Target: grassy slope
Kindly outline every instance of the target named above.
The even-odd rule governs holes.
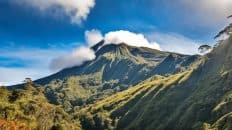
[[[168,89],[171,89],[173,85],[180,83],[178,84],[180,84],[185,81],[191,72],[192,71],[188,71],[179,74],[173,75],[169,77],[156,76],[141,83],[136,86],[124,91],[111,96],[105,99],[87,107],[81,110],[80,112],[76,113],[76,116],[80,119],[84,129],[113,129],[116,127],[122,129],[123,125],[124,124],[128,125],[131,123],[134,127],[134,124],[138,124],[132,120],[136,118],[136,114],[132,112],[134,111],[132,110],[142,109],[142,112],[145,112],[148,107],[150,101],[157,96],[158,96]],[[99,123],[98,124],[99,120],[104,123]]]
[[[79,118],[84,129],[128,129],[135,130],[133,129],[161,130],[172,129],[176,130],[195,129],[202,129],[230,130],[232,126],[231,124],[232,114],[232,81],[231,83],[232,75],[231,67],[232,63],[232,40],[231,37],[225,41],[211,53],[206,56],[202,59],[197,67],[182,73],[170,76],[171,77],[157,77],[151,78],[138,85],[127,90],[116,94],[83,109],[80,112],[76,113],[76,117]]]

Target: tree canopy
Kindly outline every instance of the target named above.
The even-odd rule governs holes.
[[[212,49],[212,47],[208,45],[204,44],[206,45],[201,45],[198,49],[199,53],[205,54],[206,53],[210,52]]]
[[[230,36],[231,34],[232,36],[232,23],[231,23],[227,26],[214,37],[215,39],[220,37],[221,36],[225,34]],[[231,15],[226,18],[232,18],[232,15]]]

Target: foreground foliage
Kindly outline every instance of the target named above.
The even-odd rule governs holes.
[[[64,112],[64,110],[57,106],[53,105],[49,103],[48,102],[43,93],[43,89],[37,86],[36,88],[30,84],[27,84],[25,90],[19,90],[8,91],[6,88],[2,87],[0,89],[0,129],[4,129],[8,130],[15,129],[20,129],[24,130],[31,129],[36,129],[47,130],[55,128],[66,129],[79,129],[78,122],[74,123],[71,119],[68,114]]]

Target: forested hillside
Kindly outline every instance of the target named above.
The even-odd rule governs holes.
[[[166,77],[156,76],[145,81],[127,90],[114,95],[94,104],[82,109],[81,111],[76,113],[76,116],[80,118],[81,123],[84,129],[130,129],[163,130],[169,129],[180,130],[192,129],[199,130],[199,129],[206,130],[228,130],[232,129],[231,120],[231,100],[232,84],[231,80],[232,76],[231,70],[232,60],[232,56],[230,52],[232,51],[232,37],[224,41],[209,54],[201,58],[198,63],[195,63],[192,68],[184,72]]]
[[[31,130],[35,129],[44,130],[54,129],[58,130],[63,129],[68,129],[77,130],[81,129],[81,127],[78,122],[74,122],[69,114],[65,113],[63,109],[58,106],[49,103],[45,96],[44,95],[44,89],[40,86],[35,86],[31,84],[27,83],[29,84],[26,84],[24,89],[17,89],[10,91],[8,90],[4,87],[0,87],[0,129],[3,130]]]

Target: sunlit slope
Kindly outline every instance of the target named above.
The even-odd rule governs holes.
[[[129,89],[111,96],[105,99],[87,107],[76,113],[76,116],[80,118],[81,123],[84,129],[124,129],[130,126],[135,126],[144,116],[151,119],[152,123],[157,119],[152,119],[153,116],[149,115],[149,116],[145,113],[150,111],[149,110],[153,108],[149,108],[156,104],[162,104],[158,103],[167,91],[172,91],[176,89],[174,86],[184,83],[188,78],[193,71],[189,70],[179,74],[173,75],[168,77],[156,76],[145,81],[141,83],[134,87],[129,88]],[[145,126],[136,126],[138,129]],[[165,106],[168,104],[164,103],[163,105]],[[152,103],[156,101],[156,103],[152,104]],[[170,105],[172,104],[174,103],[170,103]],[[182,94],[185,95],[185,93]],[[145,120],[148,121],[150,120]]]
[[[232,101],[232,74],[231,70],[232,60],[232,40],[231,37],[226,40],[217,47],[209,54],[200,59],[192,68],[181,73],[169,76],[169,77],[156,76],[145,81],[125,91],[118,93],[103,100],[87,107],[76,113],[76,116],[80,118],[81,123],[84,129],[122,129],[139,130],[143,129],[148,130],[179,130],[194,129],[198,130],[201,129],[208,130],[206,129],[219,130],[230,130],[232,127],[231,123]]]

